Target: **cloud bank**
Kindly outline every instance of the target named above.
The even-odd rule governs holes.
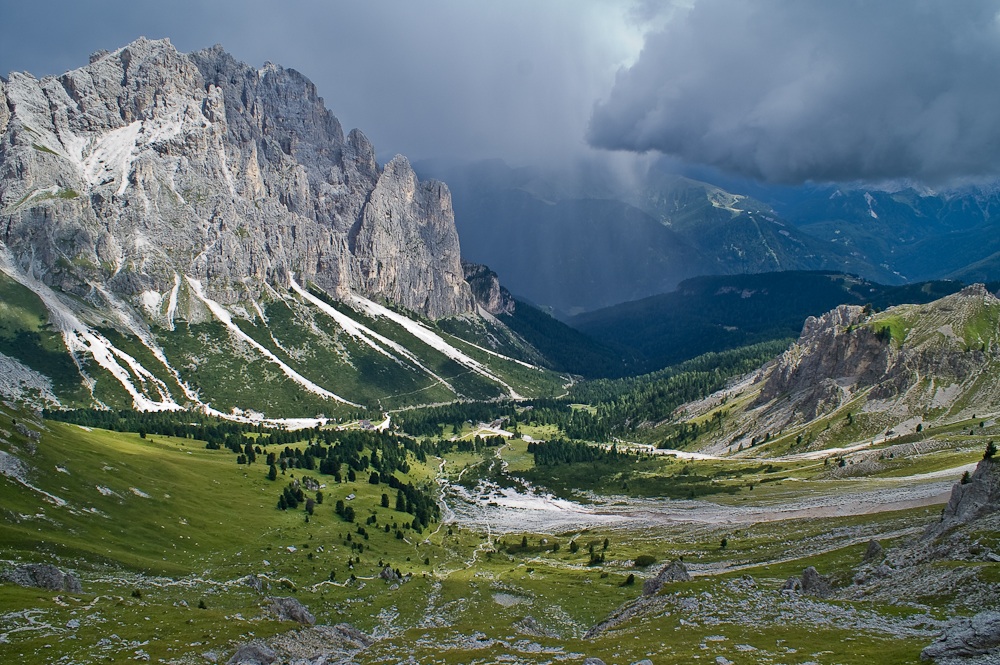
[[[587,133],[588,140],[594,147],[637,152],[655,151],[769,182],[877,180],[904,178],[933,182],[1000,174],[1000,2],[980,0],[753,0],[697,0],[689,9],[676,13],[664,27],[649,35],[635,64],[619,72],[608,97],[594,106]]]

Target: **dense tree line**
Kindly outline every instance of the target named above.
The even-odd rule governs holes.
[[[383,484],[396,491],[396,511],[412,514],[411,527],[418,532],[440,518],[440,510],[432,488],[415,486],[412,482],[403,482],[396,473],[407,475],[411,470],[408,454],[426,462],[427,455],[437,453],[436,446],[429,441],[423,441],[386,432],[359,430],[312,430],[304,447],[287,446],[267,455],[268,478],[277,479],[277,469],[303,469],[329,476],[337,483],[365,482],[372,485]],[[283,490],[278,503],[279,509],[295,508],[304,500],[296,483]],[[335,512],[348,522],[354,522],[355,510],[341,500],[336,503]],[[389,493],[384,493],[382,503],[383,507],[389,507]],[[275,465],[273,475],[269,465]],[[298,496],[289,494],[297,490]]]
[[[489,422],[506,417],[516,418],[515,405],[508,400],[498,402],[459,402],[447,405],[408,410],[394,414],[393,419],[399,428],[413,435],[422,437],[443,436],[447,427],[460,428],[466,422]]]
[[[699,399],[725,387],[729,379],[749,372],[781,353],[789,345],[789,340],[777,340],[717,353],[708,353],[680,364],[643,376],[612,380],[596,380],[575,385],[571,389],[569,399],[574,402],[597,405],[595,420],[613,432],[633,430],[643,423],[667,420],[676,408],[689,401]]]
[[[608,448],[590,445],[563,439],[556,439],[545,442],[532,442],[528,444],[528,452],[532,454],[536,465],[541,466],[555,466],[560,464],[589,463],[597,462],[604,463],[613,463],[635,459],[634,455],[618,451],[615,446]]]
[[[302,440],[301,432],[290,432],[283,428],[268,427],[263,425],[234,422],[192,411],[170,412],[142,412],[131,410],[120,410],[76,409],[72,410],[46,410],[43,415],[47,419],[121,432],[136,432],[143,436],[149,434],[195,439],[214,444],[213,448],[230,447],[227,443],[234,437],[243,438],[243,434],[257,434],[253,441],[262,445],[284,444]]]
[[[437,455],[442,456],[454,451],[463,452],[472,452],[481,451],[488,448],[493,448],[501,446],[505,443],[506,439],[500,435],[484,437],[477,435],[475,437],[462,439],[450,440],[443,440],[433,445]]]

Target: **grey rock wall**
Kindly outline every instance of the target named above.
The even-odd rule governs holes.
[[[209,296],[227,304],[287,285],[291,273],[342,298],[351,292],[389,301],[434,319],[472,310],[471,293],[463,278],[450,195],[445,184],[418,182],[406,159],[398,156],[382,169],[376,162],[374,148],[359,130],[346,135],[310,81],[298,72],[268,63],[259,69],[240,63],[218,46],[189,55],[177,52],[168,40],[138,40],[115,52],[94,54],[91,64],[58,77],[40,79],[14,72],[0,88],[0,226],[3,241],[21,269],[53,286],[85,296],[96,283],[138,303],[144,291],[169,292],[177,274],[201,280]]]

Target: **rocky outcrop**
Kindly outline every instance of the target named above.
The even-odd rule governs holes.
[[[471,287],[473,296],[477,305],[492,315],[512,314],[515,309],[515,300],[508,290],[502,286],[496,273],[484,265],[463,261],[462,265],[465,279]]]
[[[932,660],[937,663],[964,662],[989,662],[994,663],[1000,661],[1000,612],[982,612],[970,618],[959,619],[950,624],[939,638],[923,649],[920,655],[922,660]],[[986,659],[979,659],[985,655]]]
[[[895,358],[895,352],[885,340],[867,327],[857,327],[864,317],[864,311],[862,307],[843,305],[819,317],[808,317],[798,341],[780,357],[762,389],[756,403],[763,404],[785,394],[794,394],[803,419],[809,420],[840,405],[849,395],[849,389],[858,386],[869,386],[882,379]]]
[[[84,296],[98,286],[143,305],[154,319],[179,274],[200,280],[211,298],[227,304],[288,284],[290,275],[342,297],[351,292],[389,301],[432,318],[472,311],[472,295],[463,278],[450,194],[442,183],[420,183],[403,156],[380,168],[371,144],[357,129],[346,135],[309,80],[297,72],[269,63],[258,69],[236,61],[219,46],[191,54],[179,54],[167,40],[139,40],[115,51],[96,55],[88,66],[43,80],[13,72],[0,94],[0,162],[0,217],[6,245],[19,269],[48,284]]]
[[[391,583],[397,582],[401,579],[399,575],[390,566],[386,565],[382,569],[379,574],[379,578]]]
[[[648,596],[655,595],[666,584],[670,582],[681,581],[689,581],[691,577],[683,563],[679,561],[673,561],[662,568],[654,578],[649,579],[644,582],[642,592],[644,596]]]
[[[55,591],[61,591],[71,593],[80,593],[82,589],[80,580],[74,574],[64,572],[52,564],[26,564],[4,572],[0,578],[6,581],[14,583],[24,587],[32,587]]]
[[[867,308],[843,305],[821,316],[808,318],[797,341],[781,356],[756,372],[752,379],[757,394],[739,418],[732,418],[705,451],[737,450],[756,445],[784,431],[804,425],[795,444],[804,450],[823,448],[836,433],[838,422],[812,423],[853,402],[850,413],[843,412],[844,426],[857,425],[849,434],[858,440],[918,433],[918,428],[934,423],[928,414],[948,412],[950,418],[959,413],[966,417],[1000,406],[1000,332],[994,322],[1000,314],[1000,300],[978,284],[924,305],[901,305],[876,313]],[[695,404],[694,412],[712,402],[707,400]],[[858,414],[865,414],[859,422],[851,419]]]
[[[305,625],[313,625],[316,621],[315,616],[309,612],[308,608],[296,599],[291,597],[270,597],[268,600],[267,611],[279,621],[293,621]]]
[[[277,654],[272,649],[262,642],[256,641],[240,646],[232,657],[227,661],[228,665],[269,665],[275,662],[278,658]]]
[[[787,593],[799,593],[824,598],[830,596],[833,592],[832,586],[827,578],[819,574],[815,567],[810,566],[805,569],[800,577],[792,577],[787,580],[782,587],[781,591]]]
[[[992,513],[1000,512],[1000,460],[996,456],[981,460],[967,482],[961,482],[954,485],[948,503],[944,509],[940,522],[928,528],[927,536],[937,536],[959,525],[967,523]]]

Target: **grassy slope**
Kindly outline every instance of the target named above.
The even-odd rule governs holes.
[[[23,414],[0,408],[0,426],[11,443],[5,447],[32,465],[31,483],[70,502],[58,508],[22,486],[0,478],[2,559],[53,562],[82,574],[85,593],[73,596],[0,584],[0,633],[23,662],[51,662],[65,655],[78,662],[131,662],[139,649],[155,660],[213,651],[227,659],[237,643],[291,629],[264,616],[258,595],[234,581],[249,573],[267,577],[275,595],[294,595],[308,605],[322,623],[350,622],[363,630],[390,634],[358,658],[361,663],[404,659],[411,653],[421,662],[493,661],[514,653],[526,662],[545,662],[560,654],[600,655],[607,663],[629,663],[648,657],[659,663],[689,662],[694,655],[737,657],[736,644],[748,644],[782,662],[912,663],[927,638],[893,638],[885,633],[848,630],[841,620],[818,626],[770,591],[811,563],[846,584],[869,536],[923,525],[936,518],[932,509],[852,518],[789,521],[742,528],[714,525],[528,534],[529,550],[520,551],[521,534],[507,534],[482,550],[487,535],[455,527],[400,540],[370,526],[360,556],[345,540],[351,527],[333,514],[334,502],[352,492],[359,522],[376,512],[379,525],[407,520],[409,516],[377,505],[385,486],[371,486],[365,481],[326,488],[324,501],[308,524],[301,510],[282,512],[273,508],[279,491],[293,472],[270,483],[263,465],[238,466],[232,452],[206,450],[198,441],[84,430],[72,425],[45,423],[37,453],[26,453],[27,440],[11,430],[11,417],[39,429]],[[642,618],[594,640],[581,640],[586,629],[638,595],[642,579],[656,569],[638,570],[630,562],[640,554],[650,554],[660,562],[680,557],[700,565],[737,564],[750,567],[670,587],[670,593],[697,598],[708,592],[722,608],[760,599],[738,585],[741,574],[752,573],[766,602],[794,615],[751,628],[734,616],[700,628],[697,613],[676,609]],[[397,589],[374,578],[380,558],[416,577]],[[515,624],[529,615],[559,637],[537,638],[521,634]],[[449,456],[449,474],[483,459],[473,452]],[[601,551],[604,538],[610,542],[604,567],[587,567],[591,542]],[[515,467],[530,468],[531,462],[520,445],[503,452]],[[437,462],[420,465],[411,460],[415,482],[432,479]],[[328,584],[331,569],[342,582],[352,571],[365,585]],[[890,616],[896,609],[865,603],[863,611]],[[27,625],[22,612],[31,607],[37,628],[12,632]],[[838,601],[819,607],[832,615],[851,604]],[[640,577],[636,586],[622,586],[630,572]],[[71,618],[80,621],[79,630],[64,627]],[[349,571],[346,561],[353,556],[362,559]],[[568,544],[575,539],[582,547],[572,554]],[[113,632],[120,638],[97,644]],[[710,634],[727,638],[705,642]]]
[[[72,403],[87,403],[89,395],[83,385],[75,363],[65,348],[60,334],[52,330],[47,311],[41,300],[29,290],[0,272],[0,352],[15,358],[29,367],[50,378],[55,392],[66,397]]]
[[[388,319],[373,319],[337,303],[341,312],[405,347],[417,357],[417,363],[394,351],[391,358],[344,333],[330,317],[291,295],[260,303],[267,320],[232,317],[239,329],[304,377],[342,397],[374,411],[450,401],[460,398],[491,399],[506,394],[506,388],[454,361]],[[278,365],[213,319],[192,323],[179,318],[173,330],[152,324],[152,333],[174,371],[209,405],[226,413],[234,408],[251,409],[273,417],[352,416],[358,409],[314,394],[286,375]],[[32,291],[0,274],[0,351],[48,377],[57,396],[68,406],[91,406],[94,399],[113,408],[131,408],[132,400],[119,381],[85,354],[79,356],[94,384],[92,397],[59,333],[54,331],[46,306]],[[490,370],[523,396],[560,394],[565,380],[554,372],[535,370],[485,353],[442,332],[449,341],[488,366]],[[128,354],[165,385],[171,399],[183,405],[188,401],[174,373],[134,336],[110,322],[115,316],[88,311],[81,319],[100,321],[95,329],[119,350]],[[164,398],[160,391],[119,358],[118,363],[137,389],[156,402]],[[182,285],[180,301],[189,300],[186,285]],[[446,386],[428,372],[439,375],[453,387]],[[484,326],[470,332],[490,334]],[[482,346],[487,340],[473,337]]]

